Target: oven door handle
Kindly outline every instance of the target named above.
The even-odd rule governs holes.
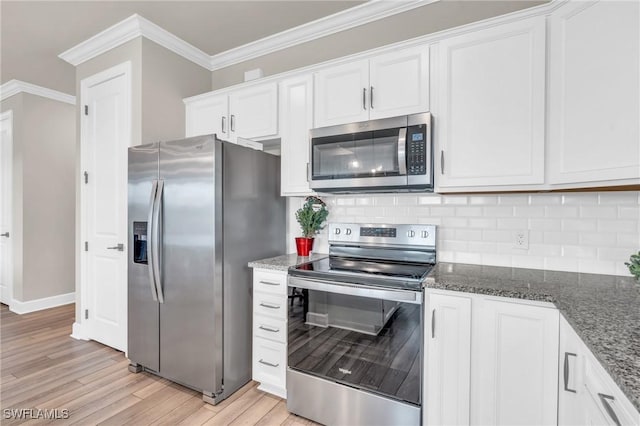
[[[299,278],[289,276],[288,286],[293,287],[339,294],[344,294],[363,297],[417,304],[422,304],[422,293],[413,291],[390,289],[384,289],[344,283],[339,284],[325,281]]]

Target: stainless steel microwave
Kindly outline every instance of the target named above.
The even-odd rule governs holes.
[[[433,191],[433,177],[431,131],[431,113],[416,114],[314,129],[310,131],[310,163],[309,178],[311,188],[319,192],[337,193],[370,192]]]

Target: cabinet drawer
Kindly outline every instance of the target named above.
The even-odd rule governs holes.
[[[259,293],[255,292],[254,295],[254,314],[263,315],[278,318],[284,320],[286,319],[287,309],[287,299],[286,295],[278,295]]]
[[[258,315],[254,315],[253,327],[254,331],[254,336],[271,340],[283,343],[286,343],[286,321],[284,320],[256,314]]]
[[[286,295],[287,293],[286,273],[269,272],[262,270],[254,270],[253,280],[254,286],[254,291],[257,291],[275,294]]]
[[[286,348],[285,344],[271,341],[257,337],[253,339],[253,379],[262,383],[284,388],[285,386]]]

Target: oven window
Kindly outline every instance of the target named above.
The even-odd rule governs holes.
[[[288,342],[288,364],[290,368],[322,378],[334,381],[387,397],[419,405],[422,401],[420,388],[422,355],[421,350],[422,331],[421,322],[421,305],[312,290],[292,289],[302,298],[295,298],[289,309]]]
[[[332,179],[387,176],[399,176],[399,170],[397,148],[399,129],[384,129],[386,130],[363,132],[345,135],[316,138],[312,139],[312,160],[313,164],[312,171],[314,179]]]

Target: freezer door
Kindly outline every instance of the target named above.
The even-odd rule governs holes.
[[[149,218],[152,205],[152,191],[158,178],[158,164],[159,146],[157,143],[129,148],[128,155],[128,243],[129,250],[128,269],[128,357],[134,363],[155,371],[159,370],[159,308],[152,278],[149,273],[150,267],[148,252],[148,234],[150,230]]]
[[[163,376],[204,392],[217,393],[221,391],[222,369],[222,283],[221,248],[216,243],[221,244],[221,216],[218,212],[219,197],[221,193],[221,158],[217,154],[221,144],[211,135],[178,141],[160,143],[160,167],[159,178],[164,184],[161,207],[161,237],[159,290],[164,296],[164,303],[160,303],[160,371]]]

